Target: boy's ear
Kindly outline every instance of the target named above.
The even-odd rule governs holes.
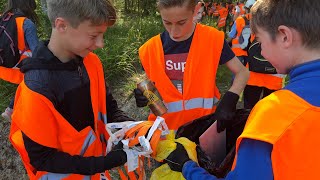
[[[278,33],[277,40],[281,43],[284,48],[288,48],[289,47],[293,44],[294,38],[294,34],[293,29],[283,25],[280,25],[278,28]]]
[[[55,22],[55,29],[59,32],[65,32],[67,29],[67,25],[68,25],[67,21],[63,18],[60,18],[60,17],[56,19]]]

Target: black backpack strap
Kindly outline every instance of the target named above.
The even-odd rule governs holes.
[[[242,16],[245,21],[245,25],[249,25],[250,22],[249,21],[245,15]]]

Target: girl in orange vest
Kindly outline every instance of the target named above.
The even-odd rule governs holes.
[[[251,26],[258,40],[261,44],[261,53],[277,70],[277,72],[284,74],[288,73],[290,77],[289,83],[281,90],[275,92],[258,102],[251,112],[243,132],[237,140],[236,156],[233,169],[224,179],[231,180],[286,180],[319,179],[320,159],[320,154],[315,151],[320,148],[320,142],[318,138],[320,123],[319,119],[320,115],[320,38],[315,39],[320,31],[320,22],[312,23],[305,20],[314,18],[319,13],[320,5],[320,1],[308,0],[297,0],[293,5],[291,1],[283,0],[258,0],[256,4],[252,7],[252,17]],[[185,150],[181,149],[173,153],[177,155],[168,160],[178,164],[186,180],[201,179],[217,180],[215,176],[209,174],[194,162],[190,161],[185,154]],[[176,166],[172,162],[169,166]],[[275,25],[270,28],[270,24]],[[294,18],[294,22],[290,21]]]
[[[20,61],[27,57],[31,57],[32,53],[35,49],[38,44],[37,30],[36,29],[35,23],[38,24],[38,18],[35,12],[36,4],[35,0],[8,0],[7,4],[7,8],[4,13],[4,16],[8,15],[8,13],[13,13],[16,21],[17,31],[17,35],[18,35],[17,39],[18,43],[17,45],[20,53],[21,54]],[[19,65],[15,65],[13,68],[9,68],[0,66],[0,79],[16,84],[18,84],[22,81],[23,75],[17,67]],[[6,109],[1,115],[4,118],[10,122],[14,104],[14,99],[12,99],[9,105]]]
[[[196,5],[194,0],[181,1],[177,0],[158,0],[157,4],[166,31],[158,35],[153,37],[140,47],[139,54],[142,65],[149,79],[154,82],[156,87],[160,93],[169,111],[163,116],[170,130],[171,129],[176,130],[182,125],[197,118],[216,112],[216,117],[218,121],[218,132],[222,131],[227,126],[232,124],[229,120],[233,117],[239,96],[245,85],[248,78],[248,71],[240,62],[236,57],[224,39],[224,33],[219,31],[214,28],[193,22],[193,17],[195,6]],[[218,66],[224,64],[236,75],[234,83],[221,100],[217,108],[217,103],[220,99],[220,93],[216,85],[216,75]],[[135,89],[134,93],[137,101],[137,106],[142,107],[147,105],[148,101],[142,94],[141,90]],[[154,120],[156,117],[151,113],[148,120]]]

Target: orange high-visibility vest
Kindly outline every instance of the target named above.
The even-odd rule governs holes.
[[[183,94],[181,94],[168,77],[165,72],[165,64],[163,48],[160,35],[153,37],[142,46],[140,47],[139,52],[140,58],[145,71],[149,79],[154,82],[156,87],[161,95],[168,109],[167,113],[163,115],[170,130],[171,129],[177,130],[182,125],[194,119],[214,112],[217,103],[220,97],[220,93],[216,85],[216,74],[224,42],[224,33],[208,26],[197,24],[193,37],[186,63],[183,80],[184,85],[183,90]],[[155,120],[155,115],[151,114],[148,120]]]
[[[53,104],[44,96],[29,89],[24,82],[24,81],[20,84],[16,93],[15,103],[10,134],[9,138],[14,147],[19,153],[22,159],[24,165],[31,180],[40,179],[62,179],[66,180],[85,179],[100,179],[100,173],[90,176],[75,174],[60,174],[41,171],[37,171],[31,164],[26,150],[23,143],[22,132],[31,139],[37,143],[44,146],[57,149],[57,150],[74,155],[78,155],[86,157],[91,156],[106,156],[106,141],[109,137],[109,136],[105,128],[107,122],[106,107],[106,93],[104,75],[101,62],[95,54],[91,53],[86,57],[84,59],[84,63],[88,73],[90,81],[91,99],[94,116],[94,130],[89,126],[79,132],[71,126],[65,118],[55,109]]]
[[[248,80],[247,85],[262,87],[265,87],[272,90],[278,90],[282,88],[283,87],[283,83],[285,76],[286,75],[280,74],[266,74],[254,72],[250,71],[250,75]]]
[[[218,26],[219,28],[224,27],[226,24],[226,20],[228,15],[228,11],[227,8],[223,7],[219,10],[220,19],[219,17]]]
[[[30,50],[30,49],[25,46],[25,41],[23,25],[24,21],[27,18],[23,17],[18,17],[14,19],[16,19],[17,33],[18,37],[17,39],[19,52],[21,56],[19,62],[20,63],[24,58],[33,56]],[[19,84],[23,79],[23,73],[17,68],[8,68],[1,66],[0,67],[0,78],[4,80],[15,84]]]
[[[287,75],[281,74],[266,74],[254,72],[250,71],[250,75],[248,80],[247,85],[262,87],[265,87],[271,90],[278,90],[282,88],[284,84],[285,76]],[[250,42],[253,42],[255,37],[255,36],[253,33],[250,38]],[[247,65],[247,69],[249,67],[248,63]]]
[[[318,138],[320,123],[319,119],[320,115],[320,108],[310,104],[300,97],[288,90],[280,90],[259,101],[252,111],[249,117],[244,130],[237,141],[237,152],[239,149],[239,145],[244,138],[262,141],[269,143],[273,145],[271,156],[273,173],[275,180],[290,180],[313,179],[319,179],[320,155],[317,151],[320,147],[320,142]]]
[[[238,5],[240,9],[240,11],[239,15],[242,16],[240,15],[245,15],[246,14],[245,10],[244,6],[245,7],[243,3],[242,3]]]
[[[237,17],[237,18],[235,22],[236,22],[236,28],[237,34],[235,38],[233,39],[232,40],[232,49],[236,56],[248,56],[247,51],[244,50],[240,48],[239,42],[239,38],[244,27],[246,25],[245,22],[244,18],[241,16]],[[250,20],[250,16],[247,14],[246,16],[248,20]]]

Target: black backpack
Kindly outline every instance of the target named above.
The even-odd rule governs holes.
[[[272,66],[272,64],[265,59],[261,54],[261,47],[259,42],[258,42],[254,39],[250,46],[249,45],[248,53],[248,57],[249,71],[266,74],[277,74],[277,73],[276,69]]]
[[[11,68],[16,66],[20,59],[20,55],[18,47],[18,38],[17,27],[15,18],[17,17],[21,17],[24,15],[18,14],[14,14],[10,12],[8,13],[3,14],[3,16],[0,16],[0,66]]]

